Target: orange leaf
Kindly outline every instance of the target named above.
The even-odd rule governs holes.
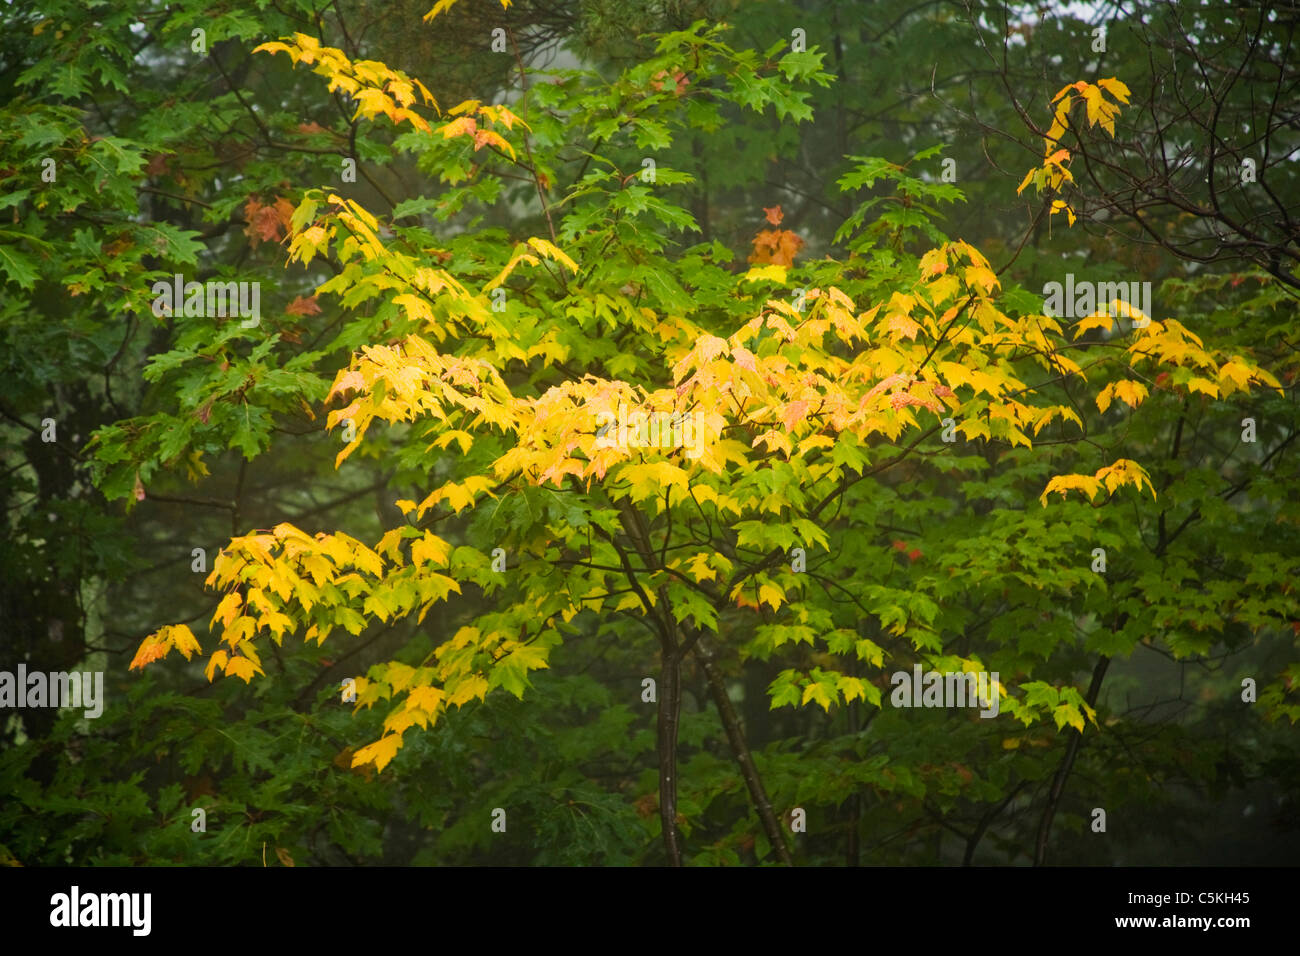
[[[317,296],[313,295],[309,297],[298,296],[285,307],[286,314],[301,315],[305,316],[310,315],[320,314],[321,310],[317,302]]]

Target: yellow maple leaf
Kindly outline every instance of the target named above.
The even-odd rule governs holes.
[[[171,626],[170,632],[173,646],[182,653],[186,660],[190,659],[194,653],[201,651],[201,647],[189,627],[184,624]]]
[[[758,599],[759,604],[766,603],[775,611],[779,609],[786,596],[784,591],[776,585],[770,582],[759,585]]]
[[[378,740],[361,748],[353,755],[351,766],[355,768],[372,763],[380,773],[392,761],[397,751],[403,745],[403,737],[399,734],[387,734]]]
[[[1078,474],[1072,474],[1053,477],[1040,497],[1040,503],[1046,508],[1048,496],[1054,492],[1059,492],[1064,498],[1069,490],[1082,490],[1090,500],[1094,498],[1100,487],[1100,482],[1097,478]]]
[[[229,658],[225,667],[225,671],[228,676],[233,675],[243,679],[249,684],[254,673],[265,673],[249,657],[236,655]]]
[[[208,664],[205,670],[205,675],[210,683],[213,679],[216,668],[221,667],[224,671],[229,657],[228,652],[224,650],[217,650],[211,656]]]
[[[1123,401],[1131,407],[1136,408],[1148,395],[1148,388],[1141,383],[1130,380],[1123,380],[1113,384],[1115,397]]]

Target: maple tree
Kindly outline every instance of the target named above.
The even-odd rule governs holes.
[[[1160,815],[1169,779],[1216,788],[1281,762],[1296,706],[1291,302],[1276,275],[1179,269],[1097,232],[1098,169],[1141,139],[1144,49],[1096,75],[1063,39],[1035,33],[1010,85],[979,77],[969,33],[1000,20],[976,4],[973,25],[888,3],[887,37],[840,43],[833,4],[808,7],[809,52],[792,50],[784,5],[636,38],[640,9],[592,28],[604,39],[571,70],[533,70],[546,13],[509,7],[506,54],[488,49],[474,19],[505,4],[438,4],[420,35],[377,7],[366,30],[338,29],[305,4],[209,20],[211,72],[141,64],[129,14],[96,15],[59,0],[16,34],[51,55],[26,71],[57,103],[17,101],[0,114],[0,179],[27,174],[35,147],[59,157],[59,184],[5,194],[23,225],[0,237],[7,347],[16,388],[0,407],[14,432],[57,408],[61,436],[96,434],[89,448],[31,444],[39,503],[28,506],[25,469],[0,479],[18,507],[5,601],[41,600],[88,654],[122,646],[121,708],[87,731],[23,721],[33,737],[0,757],[0,774],[18,798],[0,812],[0,840],[24,859],[249,861],[269,841],[269,860],[393,860],[401,826],[420,861],[685,862],[1031,859],[1099,854],[1077,836],[1095,804]],[[1038,290],[1072,259],[1162,281],[1152,314],[1048,316]],[[180,270],[263,283],[267,316],[254,331],[208,316],[148,317],[149,282]],[[913,667],[1001,674],[999,718],[892,708],[888,674]],[[1191,730],[1123,705],[1158,656],[1208,719]],[[973,109],[1015,128],[1023,93],[1029,140],[978,137],[932,105],[930,92],[968,94]],[[486,808],[522,813],[536,837],[530,850],[487,842]],[[158,16],[149,43],[179,43],[199,5],[180,2]],[[225,816],[218,834],[194,838],[185,814],[201,801]],[[962,64],[951,79],[915,68],[936,50]],[[910,97],[878,126],[858,122],[901,89]],[[1243,678],[1259,680],[1258,705],[1239,701]],[[66,740],[82,757],[44,770]],[[466,36],[484,49],[452,69]],[[809,832],[791,832],[793,808],[808,810]],[[340,158],[356,160],[359,183],[339,177]],[[961,188],[938,170],[955,155]],[[112,604],[87,597],[112,581]],[[1237,441],[1249,416],[1260,440]]]
[[[1146,375],[1163,371],[1222,396],[1281,384],[1248,356],[1209,349],[1172,317],[1135,329],[1119,354],[1111,342],[1078,343],[1085,333],[1113,322],[1103,311],[1072,329],[1005,296],[989,260],[966,241],[941,241],[882,270],[871,231],[851,244],[855,259],[807,264],[797,307],[786,295],[800,238],[790,231],[759,233],[751,271],[733,274],[719,248],[685,247],[669,269],[645,264],[645,219],[689,232],[695,223],[665,190],[627,184],[612,162],[554,193],[555,116],[585,119],[602,139],[629,128],[632,140],[670,145],[683,89],[646,96],[644,78],[669,74],[686,61],[696,77],[720,79],[709,96],[763,108],[735,73],[753,62],[722,44],[720,30],[699,25],[659,39],[656,58],[629,71],[614,109],[588,103],[576,70],[525,110],[466,101],[436,127],[413,110],[410,84],[376,64],[359,64],[303,35],[261,47],[310,65],[354,96],[359,114],[411,125],[399,141],[447,184],[468,183],[438,204],[490,199],[512,170],[533,180],[553,230],[516,243],[503,264],[477,236],[438,238],[390,220],[388,241],[375,214],[329,190],[308,190],[290,219],[289,259],[305,266],[332,253],[338,273],[316,288],[352,307],[372,301],[382,322],[334,379],[326,424],[352,426],[336,464],[365,451],[377,421],[403,430],[393,447],[410,461],[439,451],[427,496],[396,502],[407,520],[368,545],[341,531],[311,535],[289,524],[235,537],[221,552],[206,583],[221,593],[206,671],[250,680],[263,672],[260,648],[296,633],[314,642],[429,609],[473,586],[494,602],[417,661],[378,663],[356,681],[356,707],[385,707],[382,736],[354,752],[351,765],[386,769],[413,727],[432,728],[444,712],[502,689],[520,697],[567,633],[631,617],[654,636],[660,651],[658,726],[660,819],[668,858],[679,863],[676,753],[683,663],[689,654],[765,653],[803,642],[820,649],[821,665],[784,669],[770,687],[773,705],[881,703],[880,683],[851,671],[921,658],[943,670],[991,670],[999,654],[944,647],[941,602],[977,586],[987,558],[943,547],[943,568],[903,589],[872,586],[862,611],[880,620],[879,639],[864,638],[829,592],[844,577],[853,520],[870,500],[853,491],[907,460],[950,419],[965,438],[1027,449],[1048,426],[1087,428],[1075,404],[1028,380],[1035,367],[1064,387],[1096,366]],[[997,688],[1003,710],[1029,728],[1045,717],[1083,732],[1096,711],[1078,690],[1018,678]],[[619,408],[693,419],[701,447],[646,448],[599,442],[596,421]],[[1076,90],[1090,120],[1113,132],[1115,110],[1099,94],[1124,90],[1116,80],[1061,91],[1040,183],[1055,190],[1070,178],[1057,144]],[[1125,485],[1156,492],[1140,463],[1120,458],[1087,475],[1049,475],[1040,499],[1076,488],[1110,502]],[[888,162],[867,160],[840,181],[846,190],[890,178],[920,196],[954,197]],[[789,856],[742,737],[731,740],[774,851]],[[144,640],[132,667],[198,644],[184,626],[165,628]],[[822,79],[817,62],[789,54],[773,63],[789,80]],[[1087,566],[1069,567],[1058,539],[1057,599],[1088,579]],[[1121,378],[1096,397],[1103,413],[1113,393],[1139,407],[1146,390]],[[818,556],[806,573],[789,565],[794,547]],[[895,247],[905,230],[881,217],[875,223]],[[493,309],[491,290],[510,287],[505,310]],[[690,181],[660,165],[658,185]],[[461,533],[435,534],[461,519]]]

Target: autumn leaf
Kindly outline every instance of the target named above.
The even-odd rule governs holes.
[[[359,749],[352,757],[351,766],[354,768],[373,763],[380,773],[392,761],[397,751],[402,746],[403,740],[401,734],[388,734],[376,741]]]
[[[771,208],[764,207],[763,210],[766,220],[772,225],[776,226],[780,225],[783,219],[782,207],[778,205]]]
[[[129,670],[139,669],[154,661],[166,656],[170,648],[169,642],[155,634],[147,637],[143,640],[129,665]]]
[[[773,264],[785,266],[792,265],[795,256],[805,243],[801,238],[789,230],[762,230],[753,239],[753,251],[748,260],[751,264]]]
[[[294,211],[294,206],[284,197],[277,198],[271,205],[264,205],[254,197],[250,197],[244,208],[244,214],[247,224],[245,234],[249,236],[254,249],[261,241],[278,242],[287,234]]]
[[[286,314],[307,316],[310,315],[320,314],[321,309],[317,301],[317,296],[313,295],[308,297],[299,296],[292,300],[285,308]]]

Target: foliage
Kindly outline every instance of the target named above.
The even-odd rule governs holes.
[[[33,436],[4,481],[7,498],[35,497],[11,529],[5,564],[25,577],[51,553],[48,605],[82,606],[72,659],[93,665],[110,639],[121,656],[104,720],[27,724],[0,761],[6,793],[0,842],[23,863],[197,863],[316,862],[748,863],[906,861],[1036,858],[1050,781],[1081,734],[1083,794],[1060,805],[1056,844],[1085,859],[1086,808],[1164,806],[1170,780],[1210,789],[1275,771],[1296,717],[1294,433],[1293,299],[1272,274],[1165,269],[1152,315],[1097,299],[1073,318],[1048,314],[1037,284],[1089,252],[1089,186],[1071,175],[1071,155],[1125,141],[1134,71],[1061,88],[1026,178],[939,180],[938,156],[974,168],[973,148],[931,115],[908,117],[909,138],[844,131],[846,69],[916,84],[908,57],[849,46],[792,48],[780,4],[745,17],[709,16],[606,43],[575,68],[537,69],[512,25],[509,55],[475,53],[512,87],[503,99],[489,80],[458,104],[423,63],[393,66],[299,4],[203,20],[219,96],[179,63],[200,5],[181,3],[151,21],[170,44],[140,75],[130,16],[57,4],[21,24],[39,48],[0,119],[0,166],[22,178],[0,201],[22,225],[0,234],[4,351],[16,383],[5,418]],[[151,312],[151,286],[176,274],[262,283],[263,321]],[[999,717],[891,706],[892,672],[995,672]],[[1152,722],[1121,707],[1156,654],[1178,662],[1179,695],[1203,702],[1196,722]],[[46,403],[79,410],[80,447],[56,473],[31,424]],[[214,560],[162,598],[138,575],[203,543]],[[899,34],[938,50],[971,25],[902,5]],[[455,31],[476,16],[546,17],[523,4],[436,4],[425,29]],[[791,155],[814,143],[824,208],[793,203]],[[1020,195],[1023,216],[978,227],[964,208],[994,209]],[[809,833],[776,832],[774,814],[807,808]],[[58,157],[58,188],[42,187],[33,150]],[[1148,274],[1124,247],[1103,279]],[[191,808],[211,810],[213,834],[189,830]],[[995,85],[978,87],[977,104],[1007,108]],[[934,849],[941,828],[961,833],[964,847]],[[614,24],[588,21],[573,35],[613,35]],[[1259,680],[1258,704],[1240,701],[1243,677]],[[1249,745],[1206,747],[1229,727]],[[356,161],[361,182],[340,181],[339,159]],[[505,835],[488,827],[494,807],[509,809]],[[1039,232],[1061,210],[1073,230]],[[814,4],[810,25],[838,15]]]

